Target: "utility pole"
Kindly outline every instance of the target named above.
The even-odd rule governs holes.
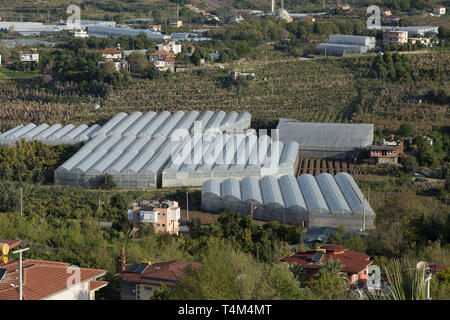
[[[362,230],[364,233],[365,229],[365,205],[366,199],[364,199],[363,206],[363,223]]]
[[[99,196],[98,201],[98,213],[99,225],[100,225],[101,209],[101,196]]]
[[[187,220],[189,220],[189,206],[188,202],[189,204],[188,192],[186,192],[186,208],[187,216]]]
[[[20,213],[22,217],[23,215],[23,188],[20,188]]]
[[[23,300],[23,277],[22,258],[22,253],[25,251],[29,250],[29,248],[23,248],[25,249],[20,249],[13,252],[13,254],[15,254],[19,253],[19,300]]]
[[[254,202],[255,204],[254,200],[251,200],[251,216],[253,220],[253,214],[255,207],[255,206]]]

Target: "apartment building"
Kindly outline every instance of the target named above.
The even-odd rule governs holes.
[[[394,30],[385,30],[383,33],[383,43],[392,43],[403,44],[408,43],[408,31]]]
[[[149,200],[150,201],[143,201],[140,203],[135,203],[128,211],[128,219],[133,221],[133,230],[136,231],[142,223],[153,224],[156,233],[163,233],[178,234],[179,230],[180,208],[177,201],[163,200],[162,202]]]

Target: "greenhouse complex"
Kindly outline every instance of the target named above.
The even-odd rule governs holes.
[[[256,177],[257,178],[268,175],[273,175],[277,177],[287,174],[294,175],[299,145],[292,141],[285,143],[278,141],[272,141],[270,137],[265,135],[257,137],[255,131],[248,135],[240,134],[229,135],[225,134],[215,136],[219,141],[215,140],[208,143],[201,141],[194,143],[194,136],[187,140],[188,150],[181,147],[179,151],[185,156],[175,157],[162,172],[162,187],[187,186],[201,186],[207,179],[215,179],[218,183],[228,178]]]
[[[7,131],[0,135],[0,145],[13,145],[22,139],[28,142],[38,140],[46,144],[51,144],[55,145],[60,144],[75,144],[89,140],[94,133],[101,127],[96,124],[90,127],[84,124],[77,126],[70,124],[63,126],[60,124],[55,124],[51,126],[47,124],[36,125],[32,123],[25,125],[20,125]]]
[[[91,139],[73,156],[55,170],[54,180],[56,185],[71,185],[91,187],[96,187],[102,181],[105,174],[111,174],[119,188],[156,188],[161,186],[161,179],[162,171],[171,159],[171,155],[189,138],[194,127],[194,121],[202,128],[220,131],[231,130],[244,130],[250,127],[251,115],[245,112],[239,114],[235,112],[226,113],[222,111],[215,112],[207,111],[201,113],[194,111],[187,113],[180,111],[172,113],[165,111],[158,114],[152,111],[145,114],[135,112],[129,115],[125,113],[119,113],[91,135]],[[171,139],[175,133],[178,140]]]
[[[261,178],[247,177],[241,180],[231,178],[220,182],[216,180],[206,180],[202,186],[202,209],[211,212],[220,212],[231,209],[244,215],[253,214],[253,218],[267,221],[276,220],[282,223],[311,227],[330,226],[344,226],[347,230],[358,231],[363,228],[373,228],[375,213],[351,175],[347,173],[339,173],[333,177],[327,173],[323,173],[315,177],[306,173],[296,178],[291,175],[285,175],[278,178],[271,176],[266,176]]]

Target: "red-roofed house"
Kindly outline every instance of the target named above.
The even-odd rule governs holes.
[[[164,50],[159,50],[155,52],[154,52],[149,55],[150,60],[156,68],[160,71],[165,71],[169,70],[173,72],[174,72],[175,60],[175,54],[172,52]]]
[[[331,259],[338,261],[343,265],[342,271],[348,275],[348,279],[351,284],[361,286],[368,280],[368,267],[374,262],[370,260],[370,257],[362,253],[350,251],[345,247],[340,245],[329,244],[327,245],[323,245],[317,250],[313,250],[303,253],[297,253],[291,256],[282,258],[281,261],[287,262],[289,264],[297,264],[303,266],[308,276],[312,276],[318,272],[321,263],[325,262]]]
[[[113,63],[116,69],[116,71],[118,71],[122,69],[128,69],[128,65],[127,61],[122,58],[122,51],[110,48],[109,48],[98,51],[102,54],[102,56],[105,61],[103,62],[104,61],[99,62],[99,65],[104,63],[104,62],[108,62]]]
[[[95,300],[95,291],[107,285],[107,281],[97,281],[96,279],[106,274],[106,270],[83,268],[79,268],[79,283],[75,284],[71,281],[77,273],[68,263],[28,259],[23,259],[23,300]],[[0,300],[19,300],[19,261],[16,259],[0,266],[3,271],[3,276],[0,282]]]
[[[105,60],[106,61],[113,61],[117,59],[122,59],[122,52],[119,50],[114,49],[110,48],[107,48],[99,51],[102,55],[102,56]]]
[[[162,262],[134,264],[127,265],[125,270],[115,276],[121,279],[121,300],[149,300],[157,289],[163,284],[169,286],[175,283],[188,265],[195,269],[202,267],[200,263],[191,262],[179,260],[175,260],[171,261],[162,261]]]

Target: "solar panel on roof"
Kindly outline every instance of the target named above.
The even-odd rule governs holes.
[[[133,264],[128,270],[125,270],[128,272],[135,273],[136,270],[139,265],[140,264],[135,264],[137,263]]]
[[[144,272],[148,266],[148,264],[139,264],[135,263],[126,271],[132,273],[140,274]]]
[[[0,271],[0,280],[1,282],[7,273],[7,269],[1,268]]]
[[[313,262],[320,262],[324,255],[324,253],[320,252],[316,253],[315,253],[311,260]]]
[[[139,264],[137,267],[135,272],[134,273],[142,274],[146,269],[148,266],[148,264]]]

